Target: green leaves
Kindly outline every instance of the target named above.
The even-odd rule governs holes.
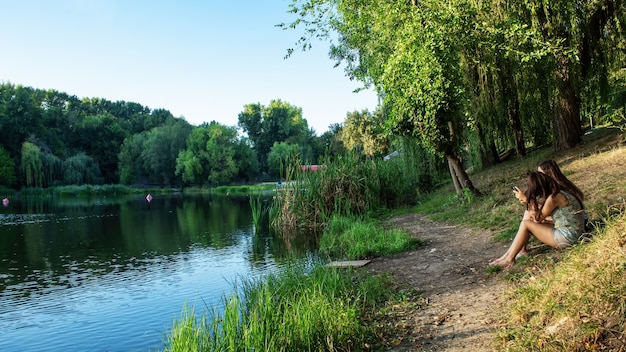
[[[235,176],[239,173],[238,165],[235,160],[235,156],[241,146],[237,137],[237,130],[233,127],[225,126],[213,121],[209,124],[205,124],[194,129],[189,136],[187,142],[187,148],[179,154],[176,163],[176,174],[182,176],[184,183],[207,183],[213,185],[221,185],[231,182]]]

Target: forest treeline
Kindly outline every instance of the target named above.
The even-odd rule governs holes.
[[[343,153],[342,143],[336,139],[341,128],[339,123],[318,137],[302,116],[302,109],[279,100],[273,100],[267,106],[257,103],[245,105],[238,117],[238,126],[226,126],[214,121],[195,126],[163,109],[151,109],[138,103],[94,98],[80,99],[67,93],[3,83],[0,88],[0,186],[16,189],[27,187],[47,187],[63,185],[100,184],[116,184],[162,186],[182,186],[186,185],[209,186],[264,180],[278,180],[281,164],[289,156],[297,155],[305,162],[313,163],[326,152]]]

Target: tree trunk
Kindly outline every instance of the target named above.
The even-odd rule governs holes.
[[[455,183],[455,187],[458,195],[462,193],[462,188],[468,188],[473,194],[477,195],[481,194],[473,185],[466,172],[458,155],[450,148],[445,152],[448,162],[452,178]],[[450,138],[451,142],[455,137],[455,134],[452,122],[450,120],[448,124],[450,134]],[[461,190],[456,183],[460,184]]]
[[[554,151],[560,151],[573,147],[581,142],[581,136],[582,132],[580,114],[580,101],[576,92],[573,80],[570,74],[570,64],[568,58],[562,58],[560,67],[557,71],[557,81],[559,85],[559,91],[555,99],[553,115]]]
[[[526,155],[525,144],[519,110],[518,90],[514,76],[511,72],[511,68],[514,64],[508,60],[504,60],[500,66],[500,79],[503,92],[502,93],[506,106],[508,117],[508,119],[512,129],[516,151],[518,156],[522,156]]]
[[[466,188],[470,190],[473,194],[478,196],[482,194],[474,187],[472,182],[466,172],[458,155],[452,153],[446,156],[448,161],[451,173],[452,178],[458,182],[461,188]],[[457,194],[462,193],[462,190],[457,190]]]
[[[448,158],[448,164],[450,173],[455,189],[457,195],[461,195],[462,193],[462,188],[458,178],[455,172],[451,161]]]

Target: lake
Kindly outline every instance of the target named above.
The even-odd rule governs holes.
[[[0,351],[147,351],[162,348],[165,335],[186,304],[201,311],[208,307],[219,306],[223,296],[231,293],[240,278],[256,278],[280,268],[285,262],[310,258],[314,250],[303,243],[288,243],[270,234],[266,228],[256,231],[247,196],[176,195],[155,195],[149,203],[144,195],[119,198],[112,197],[28,200],[11,199],[8,205],[0,208],[0,338]]]

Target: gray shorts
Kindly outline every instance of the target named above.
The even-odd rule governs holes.
[[[559,249],[562,249],[571,246],[573,243],[565,237],[563,233],[560,230],[556,229],[553,232],[553,238],[557,245]]]

